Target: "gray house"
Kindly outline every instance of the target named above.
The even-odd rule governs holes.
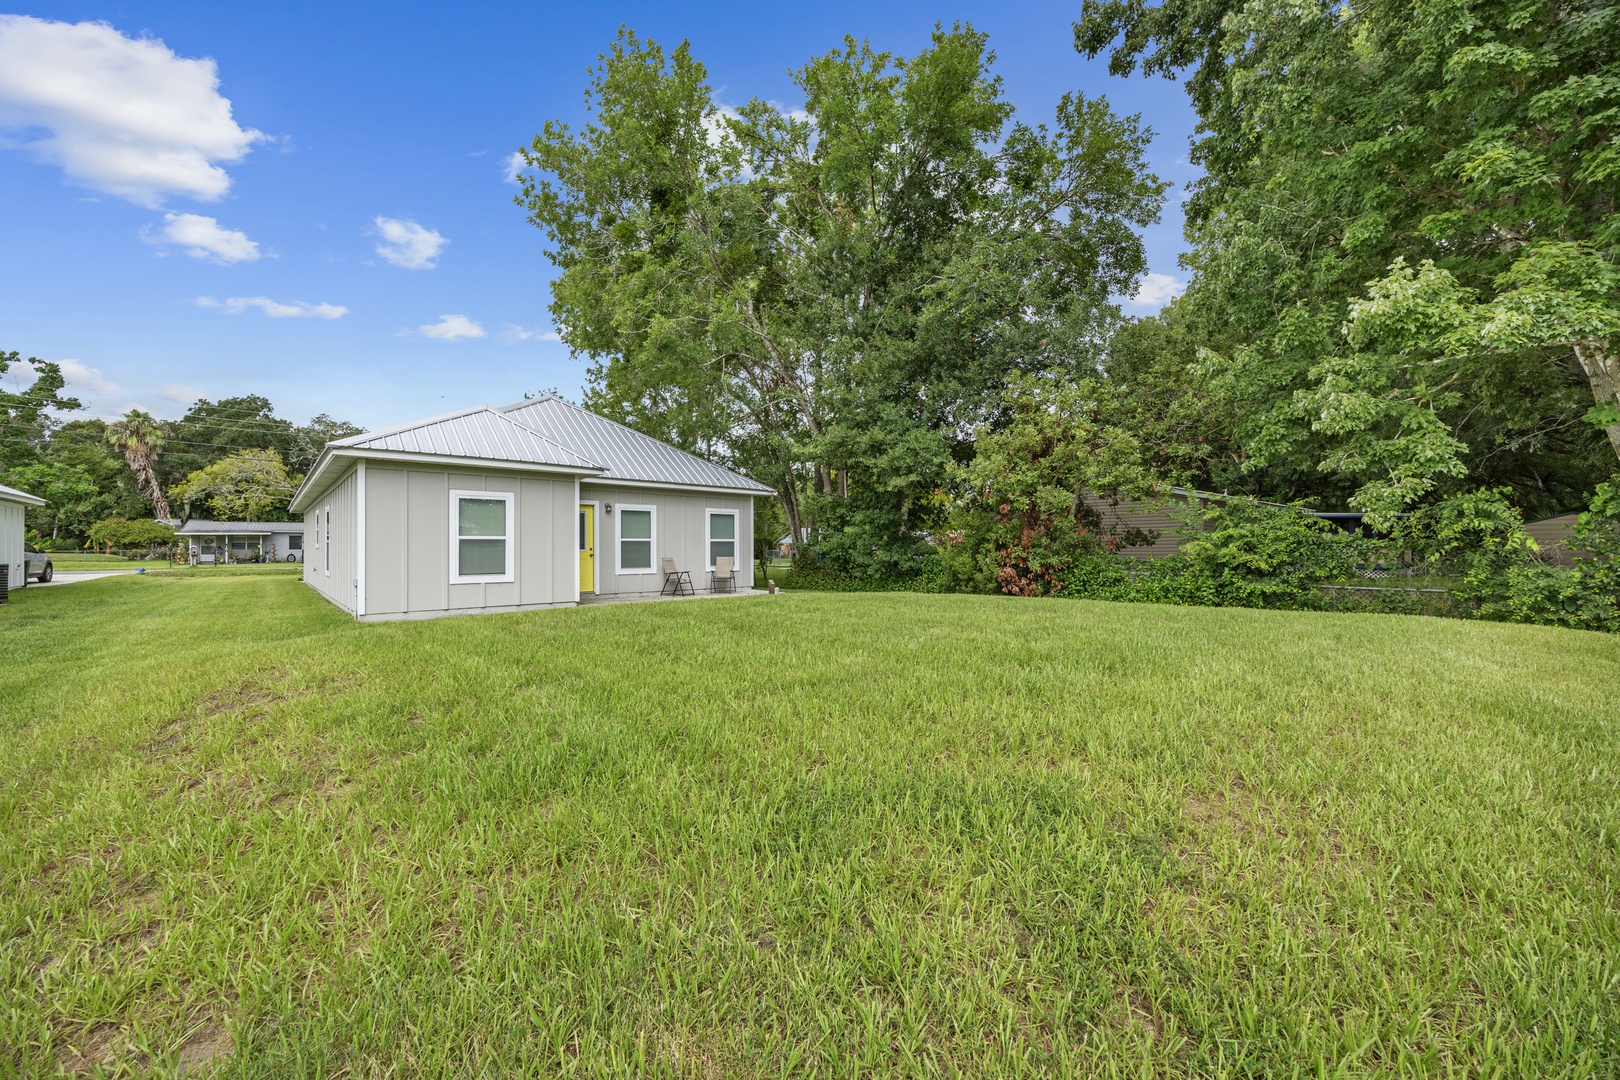
[[[296,562],[303,558],[304,522],[220,522],[202,519],[191,519],[176,529],[177,536],[186,544],[189,561],[195,564],[274,561]]]
[[[591,596],[656,596],[663,587],[660,558],[669,557],[701,587],[717,558],[732,557],[744,582],[752,581],[753,498],[773,492],[759,483],[559,399],[549,395],[496,409],[482,406],[327,444],[292,500],[291,510],[304,516],[305,581],[339,607],[369,621],[574,605]]]

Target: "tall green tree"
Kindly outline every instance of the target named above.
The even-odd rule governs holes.
[[[554,318],[571,349],[592,359],[589,404],[643,430],[730,460],[777,487],[791,532],[802,541],[811,518],[853,558],[904,558],[917,532],[937,522],[952,464],[970,458],[972,429],[1006,415],[1003,387],[1015,372],[1090,371],[1117,314],[1108,297],[1128,291],[1145,267],[1138,229],[1156,218],[1165,187],[1143,166],[1149,132],[1099,101],[1066,95],[1049,126],[1015,122],[982,33],[959,27],[935,32],[929,49],[900,59],[851,40],[793,73],[804,109],[789,113],[757,99],[734,111],[720,109],[686,43],[669,52],[624,31],[594,73],[588,93],[594,120],[580,132],[549,122],[524,155],[536,171],[518,200],[551,243]]]
[[[1316,6],[1228,0],[1084,0],[1075,43],[1084,54],[1110,53],[1110,70],[1184,77],[1200,119],[1192,156],[1206,170],[1186,206],[1194,281],[1177,308],[1206,351],[1201,371],[1237,416],[1242,463],[1263,489],[1270,471],[1314,463],[1321,485],[1386,518],[1403,507],[1468,485],[1505,483],[1530,510],[1549,512],[1578,505],[1620,454],[1620,369],[1617,364],[1620,154],[1615,138],[1620,122],[1620,6],[1533,0],[1491,0],[1453,6],[1385,0]]]
[[[283,521],[288,517],[288,505],[301,477],[290,475],[277,451],[268,449],[237,451],[193,473],[169,492],[188,519],[201,510],[216,520],[227,521]]]
[[[244,395],[218,400],[198,399],[172,427],[169,449],[160,465],[159,478],[166,488],[195,472],[239,450],[252,449],[272,449],[284,456],[292,453],[298,440],[295,426],[288,420],[275,416],[273,403],[262,395]]]
[[[4,377],[15,365],[26,363],[34,373],[28,387],[13,391],[0,388],[0,470],[37,461],[47,438],[51,422],[50,410],[71,411],[83,408],[76,398],[61,396],[66,382],[58,364],[33,358],[23,361],[18,351],[0,352],[0,377]]]
[[[363,428],[350,422],[334,419],[330,415],[323,413],[315,416],[307,424],[295,427],[292,434],[291,448],[286,455],[288,470],[298,474],[307,473],[327,443],[363,433]]]
[[[132,409],[120,420],[107,425],[105,435],[108,442],[122,453],[131,472],[136,478],[141,491],[153,504],[155,517],[165,519],[170,517],[169,507],[158,478],[157,465],[169,434],[168,426],[144,410]]]

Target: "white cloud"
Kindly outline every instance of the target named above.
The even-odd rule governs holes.
[[[169,194],[211,201],[226,195],[232,180],[219,163],[239,162],[265,134],[236,124],[229,99],[221,97],[215,61],[177,57],[160,39],[127,37],[105,23],[64,23],[17,15],[0,15],[0,130],[10,134],[0,145],[20,149],[42,162],[60,167],[69,182],[155,208]]]
[[[375,229],[381,240],[376,247],[377,254],[391,264],[408,269],[434,268],[438,256],[449,241],[437,231],[423,227],[414,221],[378,216],[375,220]]]
[[[507,325],[501,336],[510,343],[515,343],[520,341],[533,340],[549,342],[558,342],[562,340],[559,334],[553,330],[549,331],[510,324]]]
[[[171,402],[189,406],[198,400],[207,397],[207,392],[202,389],[182,384],[166,384],[159,388],[159,396]]]
[[[91,368],[76,359],[64,359],[56,362],[59,367],[69,392],[80,391],[96,394],[113,394],[121,392],[121,388],[103,375],[100,369]],[[38,368],[24,359],[14,364],[8,373],[8,379],[20,386],[31,384],[38,375]]]
[[[526,160],[520,152],[514,152],[505,159],[505,182],[516,184],[520,182],[522,171],[528,167]]]
[[[441,315],[439,322],[419,326],[415,332],[429,338],[448,341],[463,338],[483,338],[486,332],[481,325],[465,316],[457,314]]]
[[[68,386],[73,389],[82,389],[91,393],[112,394],[120,392],[120,386],[107,379],[99,369],[89,367],[75,359],[65,359],[58,362]]]
[[[1130,304],[1140,307],[1160,307],[1182,294],[1187,284],[1172,275],[1151,272],[1146,274],[1135,292],[1129,299]]]
[[[267,297],[232,297],[222,301],[206,296],[196,298],[195,304],[200,307],[218,309],[235,316],[251,308],[259,309],[269,318],[312,318],[326,320],[336,320],[347,314],[349,309],[343,306],[326,303],[315,304],[303,301],[279,302]]]
[[[148,243],[177,245],[185,248],[191,257],[226,264],[257,261],[260,257],[258,244],[247,237],[243,232],[221,227],[215,218],[187,213],[167,213],[164,217],[164,227],[158,234],[143,232],[143,237]]]

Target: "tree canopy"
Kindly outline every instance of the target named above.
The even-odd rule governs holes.
[[[288,516],[288,505],[302,477],[290,475],[278,452],[273,449],[236,451],[192,473],[182,482],[170,488],[169,494],[183,507],[183,515],[188,518],[206,513],[211,519],[223,521],[282,521]]]
[[[1531,0],[1495,0],[1462,6],[1371,0],[1345,5],[1238,4],[1229,0],[1084,0],[1075,43],[1087,56],[1109,52],[1111,70],[1184,77],[1200,121],[1192,159],[1206,170],[1186,205],[1193,283],[1168,316],[1205,351],[1196,371],[1225,402],[1235,422],[1228,464],[1264,495],[1344,499],[1384,519],[1427,498],[1481,484],[1509,486],[1520,505],[1543,514],[1580,505],[1620,454],[1620,280],[1617,276],[1620,96],[1620,7]]]
[[[737,464],[777,487],[795,536],[816,520],[827,551],[860,560],[905,559],[922,532],[939,524],[952,467],[971,456],[973,428],[1005,413],[1004,386],[1014,373],[1093,371],[1119,314],[1109,298],[1128,291],[1146,267],[1138,229],[1156,219],[1166,185],[1148,172],[1142,156],[1151,132],[1096,100],[1069,94],[1056,104],[1050,125],[1019,122],[1005,99],[984,34],[962,26],[936,30],[927,50],[902,59],[851,39],[793,73],[804,107],[790,112],[756,99],[732,111],[716,104],[701,65],[684,42],[670,52],[625,30],[593,73],[587,96],[594,120],[581,131],[549,122],[524,154],[535,171],[518,200],[547,238],[557,267],[551,310],[565,342],[592,361],[587,405],[657,436]]]

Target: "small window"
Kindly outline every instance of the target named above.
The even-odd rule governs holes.
[[[324,508],[324,572],[330,575],[331,567],[331,509],[329,505]]]
[[[290,534],[288,540],[288,547],[289,551],[303,550],[303,534]]]
[[[456,491],[451,493],[451,581],[455,583],[513,581],[513,497],[512,493]]]
[[[618,573],[653,573],[655,537],[654,508],[641,506],[622,506],[618,508],[619,526]]]
[[[729,557],[734,560],[733,567],[739,567],[741,562],[737,560],[738,520],[737,510],[714,510],[707,510],[708,569],[715,569],[717,558]]]

